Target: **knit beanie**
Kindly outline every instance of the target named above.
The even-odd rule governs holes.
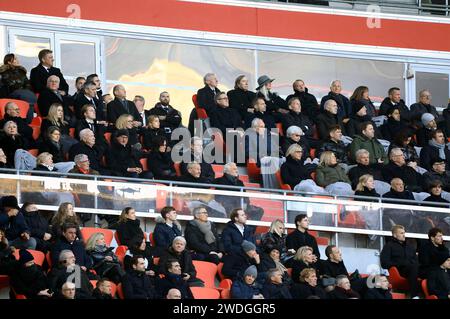
[[[246,240],[244,240],[241,245],[244,251],[244,252],[248,253],[247,252],[252,250],[256,250],[256,246],[252,243]]]
[[[427,126],[429,122],[433,121],[435,119],[433,115],[430,113],[424,113],[421,118],[421,120],[424,126]]]
[[[253,276],[251,277],[256,278],[257,276],[257,269],[255,265],[252,265],[250,266],[246,269],[244,273],[244,277],[247,276]]]

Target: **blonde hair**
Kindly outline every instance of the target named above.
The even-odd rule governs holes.
[[[391,230],[391,231],[393,235],[397,233],[398,230],[405,230],[405,227],[401,225],[394,225]]]
[[[271,233],[275,233],[279,235],[281,237],[283,233],[279,233],[279,231],[278,227],[280,224],[284,226],[284,222],[280,219],[276,219],[271,223],[269,231]]]
[[[304,259],[304,257],[307,251],[311,251],[311,253],[313,253],[313,249],[311,247],[307,246],[301,246],[297,251],[294,257],[294,260],[302,261],[306,263]]]
[[[159,120],[159,117],[155,115],[150,115],[148,118],[148,125],[150,128],[150,124],[157,119]]]
[[[363,191],[365,186],[364,184],[366,184],[369,179],[372,178],[373,180],[373,176],[369,174],[363,174],[359,179],[358,183],[356,187],[356,191]]]
[[[322,153],[320,157],[319,165],[324,166],[329,166],[331,162],[331,159],[334,154],[334,153],[330,151],[326,151]]]
[[[43,163],[47,157],[53,157],[53,155],[47,152],[44,152],[38,155],[36,160],[36,164],[39,165]]]
[[[87,241],[85,249],[88,251],[94,250],[96,245],[97,240],[98,240],[103,237],[104,239],[104,234],[99,232],[98,233],[94,233],[94,234],[90,236],[89,240]]]
[[[64,120],[64,111],[63,106],[59,103],[53,103],[50,107],[46,119],[50,121],[53,124],[57,126],[65,125],[69,124],[65,121]],[[63,116],[62,119],[58,119],[57,113],[58,107],[61,107],[63,112]]]
[[[133,116],[129,114],[123,114],[116,119],[115,127],[118,129],[128,129],[127,126],[128,118],[129,120],[130,116],[133,121]]]
[[[304,268],[300,273],[299,281],[304,283],[305,281],[306,283],[306,278],[309,278],[312,274],[316,274],[316,270],[313,268]]]
[[[16,135],[20,135],[18,131],[18,126],[16,122],[12,121],[8,121],[4,124],[3,129],[5,132],[5,134],[7,134],[6,132],[8,127],[12,125],[15,125],[17,130]]]
[[[286,157],[290,156],[297,151],[303,151],[302,147],[299,145],[295,143],[291,145],[290,145],[286,152]]]

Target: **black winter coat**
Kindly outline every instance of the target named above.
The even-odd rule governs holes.
[[[167,117],[163,120],[160,120],[160,127],[163,128],[168,128],[172,131],[180,126],[182,120],[181,113],[169,105],[166,110],[161,104],[162,103],[157,103],[153,108],[148,111],[148,116],[153,115],[159,116],[163,116]]]
[[[433,268],[439,267],[443,258],[448,257],[449,251],[447,247],[444,244],[436,246],[430,241],[432,240],[428,240],[418,248],[419,273],[421,278],[427,278]]]
[[[287,102],[276,93],[269,92],[268,96],[269,100],[265,99],[264,95],[259,92],[257,92],[257,97],[259,97],[264,98],[266,105],[266,109],[268,113],[272,113],[279,110],[280,108],[283,109],[288,110]]]
[[[245,123],[245,127],[246,129],[251,127],[251,125],[252,121],[256,118],[263,120],[266,129],[270,131],[270,129],[272,129],[276,127],[276,121],[273,115],[268,111],[264,112],[264,113],[254,111],[256,112],[251,113],[247,113],[244,119]]]
[[[320,106],[322,111],[323,109],[324,111],[324,106],[326,101],[332,99],[337,102],[338,107],[338,111],[337,115],[340,121],[344,118],[348,118],[352,113],[351,106],[350,102],[348,98],[341,94],[336,94],[330,91],[327,95],[322,98]]]
[[[122,103],[122,101],[117,98],[115,98],[115,99],[107,104],[107,119],[109,123],[115,124],[117,119],[122,115],[125,114],[129,114],[133,116],[134,121],[137,121],[142,122],[142,119],[134,103],[135,102],[129,101],[131,100],[126,100],[127,107],[126,109]]]
[[[368,289],[365,295],[365,299],[384,300],[388,300],[393,299],[390,290],[386,290],[379,288],[370,288],[372,289]]]
[[[50,288],[50,286],[45,273],[39,265],[35,265],[28,267],[20,266],[14,270],[11,276],[11,285],[14,289],[17,294],[23,294],[29,299],[43,298],[42,296],[38,296],[38,293],[43,290]]]
[[[241,116],[238,111],[230,107],[226,107],[226,108],[218,106],[215,110],[211,113],[210,118],[211,127],[214,127],[218,129],[222,132],[224,140],[226,140],[226,135],[227,129],[235,130],[235,129],[243,127],[242,122]]]
[[[11,121],[15,122],[18,128],[18,133],[29,141],[30,145],[34,141],[33,136],[33,129],[27,124],[26,120],[20,117],[11,117],[9,114],[5,113],[3,118],[0,122],[0,128],[3,129],[3,128],[6,123],[6,122]]]
[[[136,152],[132,149],[130,143],[125,146],[119,144],[117,141],[113,140],[111,142],[111,146],[106,156],[108,167],[119,176],[123,176],[125,177],[130,176],[134,173],[130,173],[126,170],[129,168],[133,168],[137,167],[142,168],[140,161]]]
[[[155,242],[155,246],[159,249],[159,253],[171,246],[174,238],[178,236],[182,236],[181,230],[176,223],[171,227],[161,220],[162,221],[157,221],[153,234],[153,237]]]
[[[244,225],[244,232],[243,236],[233,221],[229,221],[226,225],[222,233],[222,240],[224,249],[227,254],[238,253],[242,250],[241,245],[244,240],[250,241],[255,245],[255,239],[254,234],[255,228],[248,225]]]
[[[152,285],[150,277],[143,272],[140,272],[133,270],[126,274],[123,278],[122,284],[124,293],[125,299],[157,299],[157,293],[153,285]]]
[[[309,138],[313,138],[314,132],[314,125],[310,118],[305,114],[303,112],[297,113],[291,110],[290,109],[289,113],[284,115],[282,121],[284,134],[286,134],[287,129],[291,126],[296,126],[300,127],[305,135],[303,136]]]
[[[393,266],[399,267],[405,266],[416,265],[418,262],[415,249],[410,245],[405,242],[401,242],[394,238],[386,243],[381,252],[380,258],[381,266],[386,269],[388,269]]]
[[[96,120],[101,121],[106,120],[106,118],[104,112],[104,106],[103,101],[100,100],[95,97],[93,98],[94,102],[94,103],[90,102],[92,101],[86,97],[84,93],[78,94],[74,102],[75,116],[76,114],[77,119],[81,119],[84,117],[81,113],[82,107],[87,104],[94,105],[94,107],[96,114]]]
[[[381,134],[384,139],[389,141],[393,141],[397,134],[405,130],[409,130],[408,126],[403,122],[401,120],[399,121],[394,120],[392,117],[389,117],[387,121],[380,127]]]
[[[10,241],[19,238],[21,234],[25,232],[30,233],[29,227],[26,223],[23,213],[19,211],[16,216],[8,217],[7,212],[0,212],[0,229],[5,231],[6,238]]]
[[[15,152],[19,149],[23,149],[28,150],[29,148],[29,143],[27,139],[19,135],[16,135],[14,139],[10,136],[7,136],[6,134],[0,137],[0,143],[1,147],[5,154],[7,158],[7,163],[10,167],[14,167],[15,164],[14,161]]]
[[[427,172],[423,174],[424,184],[424,189],[428,189],[429,185],[432,181],[437,180],[441,181],[442,185],[442,189],[445,191],[450,192],[450,171],[446,171],[442,174],[440,174],[432,170]]]
[[[315,263],[311,264],[307,264],[304,262],[300,260],[294,260],[294,258],[291,262],[292,274],[291,273],[292,280],[295,284],[300,282],[300,275],[301,271],[307,268],[312,268],[316,270],[316,274],[318,279],[320,278],[321,274],[321,269],[320,265],[321,261],[319,260]]]
[[[386,115],[387,117],[388,111],[389,109],[395,106],[399,109],[400,113],[401,121],[409,124],[411,121],[412,116],[411,112],[407,106],[405,104],[404,100],[400,100],[400,102],[395,104],[396,105],[392,104],[392,102],[389,97],[386,97],[382,102],[380,106],[379,113],[379,115]]]
[[[47,88],[45,88],[40,94],[37,100],[38,107],[41,117],[46,117],[48,114],[51,105],[56,103],[63,105],[64,118],[67,122],[73,114],[69,107],[72,103],[71,97],[66,96],[61,96],[61,98],[53,91]]]
[[[60,131],[61,135],[66,135],[68,136],[70,131],[69,126],[68,124],[63,124],[65,123],[60,122],[57,124],[52,123],[52,122],[47,119],[43,119],[41,125],[41,134],[40,136],[42,140],[48,140],[47,132],[50,127],[53,126],[58,127]]]
[[[169,290],[174,288],[179,290],[181,293],[181,299],[194,299],[191,291],[186,281],[184,280],[182,275],[178,275],[170,273],[168,273],[162,278],[157,278],[156,287],[160,299],[165,299]]]
[[[53,157],[53,162],[55,163],[64,162],[65,158],[63,150],[62,145],[61,143],[56,144],[51,141],[47,139],[41,143],[38,150],[39,154],[46,152],[50,153]]]
[[[140,220],[136,219],[136,220],[127,219],[125,222],[119,223],[118,228],[117,226],[117,231],[119,239],[121,245],[125,245],[129,247],[130,247],[133,242],[139,237],[140,238],[144,237],[143,231],[140,227]]]
[[[327,111],[323,111],[316,117],[316,122],[318,134],[320,140],[325,140],[329,138],[329,131],[331,127],[339,124],[341,126],[342,132],[345,136],[345,129],[340,120],[339,121],[337,115],[335,115]]]
[[[176,172],[174,168],[174,164],[171,157],[171,152],[162,153],[155,150],[148,153],[147,162],[149,170],[151,171],[155,179],[165,180],[168,179],[174,179],[176,176]]]
[[[216,241],[212,243],[208,244],[205,239],[205,235],[201,231],[199,227],[197,226],[193,220],[190,220],[186,225],[185,232],[185,236],[187,243],[187,247],[197,253],[208,255],[211,251],[218,252],[222,252],[224,247],[220,247],[221,245],[220,239],[216,229],[215,223],[211,222],[211,230],[215,237]]]
[[[75,276],[75,269],[71,273],[66,267],[58,266],[54,266],[51,270],[48,275],[48,279],[50,287],[54,292],[54,297],[60,297],[62,285],[66,282],[69,276]],[[93,287],[86,272],[82,270],[78,273],[80,273],[80,287],[76,289],[75,299],[91,299],[92,295]]]
[[[57,75],[60,80],[59,90],[61,90],[68,94],[69,87],[67,83],[64,78],[64,77],[59,68],[52,67],[47,70],[41,63],[31,70],[30,75],[30,81],[35,93],[41,93],[46,88],[47,84],[47,79],[52,75]]]
[[[212,183],[215,178],[215,173],[213,169],[211,164],[206,162],[203,159],[200,163],[201,169],[201,177],[205,179],[207,184],[208,183]],[[188,173],[187,168],[187,164],[190,162],[184,162],[183,160],[180,165],[181,175],[187,175]],[[192,153],[191,154],[190,161],[194,161],[194,157]]]
[[[243,202],[248,205],[249,203],[249,198],[247,197],[230,196],[222,195],[215,195],[215,200],[221,204],[225,209],[228,212],[235,208],[242,206],[241,199],[243,199]],[[240,179],[230,175],[226,173],[222,177],[216,178],[213,182],[213,184],[218,185],[236,186],[240,187],[244,187],[244,183]],[[217,190],[221,190],[223,188],[216,187]],[[231,190],[229,189],[223,189],[226,190]],[[244,191],[245,193],[245,188]]]
[[[102,163],[102,158],[105,154],[105,149],[94,144],[93,148],[89,146],[83,142],[75,144],[70,148],[69,153],[69,160],[74,161],[75,156],[79,154],[83,154],[87,155],[90,163],[90,168],[98,171],[102,169],[101,161]]]
[[[31,88],[30,82],[27,77],[27,72],[25,68],[21,66],[14,66],[5,64],[0,67],[0,98],[7,98],[12,93],[16,90],[21,89],[30,90]]]
[[[40,239],[44,239],[43,238],[46,232],[47,233],[51,234],[51,229],[48,222],[46,218],[45,218],[37,212],[25,212],[24,215],[25,220],[28,227],[30,231],[30,236],[33,237]]]
[[[61,236],[55,243],[52,248],[51,253],[52,265],[57,265],[59,262],[59,257],[60,253],[64,250],[71,250],[75,256],[76,262],[79,266],[83,266],[88,269],[92,268],[93,264],[92,260],[87,253],[84,246],[83,242],[79,240],[75,240],[74,242],[70,243],[67,241],[65,237]]]
[[[298,161],[294,159],[290,156],[288,156],[285,163],[283,163],[280,169],[281,177],[284,183],[290,185],[291,189],[294,189],[295,186],[302,181],[307,179],[311,179],[310,174],[304,165],[302,160]]]
[[[349,162],[348,155],[348,150],[349,152],[348,146],[346,146],[341,140],[337,143],[332,140],[328,138],[328,139],[325,140],[316,154],[316,157],[319,158],[321,154],[325,151],[332,151],[335,155],[337,159],[340,163],[347,163]]]
[[[431,164],[433,160],[437,159],[441,159],[445,161],[446,165],[446,170],[450,170],[450,150],[446,145],[444,149],[445,157],[446,158],[442,158],[439,154],[439,149],[435,147],[430,145],[425,145],[427,146],[423,147],[420,153],[420,161],[421,167],[422,167],[428,170],[431,170]]]
[[[321,261],[321,265],[322,275],[331,277],[335,278],[339,275],[344,275],[348,276],[348,272],[343,261],[342,261],[338,263],[333,262],[328,259],[324,261]]]
[[[328,299],[328,296],[324,290],[324,289],[319,286],[314,286],[316,287],[311,286],[307,283],[297,283],[293,284],[290,291],[291,291],[292,297],[294,299],[308,299],[308,297],[315,296],[319,297],[321,299]]]
[[[256,266],[258,272],[258,276],[263,276],[262,273],[266,272],[269,268],[265,268],[262,262],[256,265],[256,261],[254,258],[250,258],[242,249],[237,253],[233,253],[226,255],[223,259],[223,263],[222,274],[226,277],[230,279],[235,280],[242,277],[245,271],[248,267],[253,265]]]
[[[266,282],[263,287],[262,289],[262,293],[265,299],[292,299],[292,296],[287,285],[283,284],[280,285],[274,284],[270,282]]]
[[[293,144],[297,144],[301,146],[303,151],[301,159],[303,161],[310,157],[310,150],[311,148],[309,143],[307,139],[302,137],[301,139],[297,142],[290,138],[286,137],[283,141],[281,145],[281,150],[284,156],[285,155],[286,155],[288,148]]]
[[[406,165],[406,164],[400,167],[391,161],[390,163],[385,166],[382,171],[383,176],[383,180],[389,184],[393,178],[401,178],[408,190],[414,192],[421,192],[423,183],[422,176],[418,173],[411,167]]]
[[[430,274],[427,280],[427,284],[430,295],[436,295],[440,299],[444,299],[449,300],[448,296],[450,295],[450,274],[448,270],[445,270],[440,267],[436,267]]]
[[[375,181],[376,180],[383,181],[382,170],[384,166],[383,164],[377,163],[367,165],[363,165],[359,163],[358,162],[357,166],[351,168],[348,173],[348,176],[352,183],[352,189],[355,189],[359,181],[360,177],[366,174],[369,174],[373,176]]]
[[[214,88],[214,92],[208,85],[204,85],[206,86],[202,88],[197,91],[197,101],[200,108],[204,108],[208,116],[211,116],[211,112],[213,112],[217,106],[216,105],[214,99],[215,95],[221,92],[218,88]]]
[[[302,112],[306,114],[309,118],[314,119],[318,114],[320,110],[319,104],[318,103],[316,97],[308,92],[308,88],[305,88],[305,91],[301,92],[296,90],[294,90],[294,94],[287,96],[286,100],[288,103],[291,98],[295,97],[299,98],[301,104]]]
[[[195,279],[197,272],[192,262],[192,258],[190,252],[185,249],[179,254],[174,251],[171,246],[161,254],[159,262],[159,273],[166,275],[168,273],[165,268],[165,266],[168,260],[171,259],[177,260],[180,264],[182,273],[186,273],[190,275],[190,279],[187,281],[189,282]]]
[[[346,290],[340,287],[338,287],[336,286],[334,290],[332,290],[329,294],[329,299],[336,300],[340,300],[354,298],[359,299],[360,297],[360,295],[355,291],[351,289],[350,290]]]
[[[251,105],[256,95],[254,92],[250,91],[245,91],[239,88],[237,88],[227,92],[227,95],[229,99],[229,103],[230,107],[238,111],[242,119],[246,116],[248,107],[249,108],[251,108]]]
[[[261,294],[261,290],[254,284],[253,285],[249,285],[244,282],[242,278],[240,278],[233,281],[230,293],[232,299],[253,299],[253,296]]]
[[[355,195],[360,196],[370,197],[374,197],[374,199],[364,199],[364,201],[371,202],[378,202],[377,198],[381,197],[380,196],[376,191],[377,190],[373,189],[369,190],[367,187],[363,187],[365,188],[361,191],[355,191]]]
[[[287,249],[294,249],[296,252],[300,247],[307,246],[311,247],[313,250],[313,254],[315,254],[319,260],[320,254],[317,243],[315,237],[309,234],[308,231],[302,232],[297,229],[291,233],[287,235],[286,242]]]
[[[156,144],[156,139],[159,137],[166,137],[166,135],[163,129],[161,128],[157,128],[153,129],[146,127],[148,128],[146,128],[142,130],[143,138],[143,147],[147,149],[154,149]]]

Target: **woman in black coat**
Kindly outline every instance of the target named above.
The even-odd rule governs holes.
[[[229,103],[230,107],[236,109],[240,114],[242,119],[244,119],[249,111],[249,109],[252,109],[252,103],[256,96],[254,92],[248,90],[248,80],[245,75],[241,75],[236,78],[235,83],[234,89],[227,92],[227,95],[229,99]]]
[[[181,236],[177,236],[173,241],[172,246],[167,249],[161,254],[159,262],[159,272],[163,274],[167,274],[165,267],[166,263],[171,259],[177,260],[180,264],[183,276],[187,282],[190,287],[203,287],[204,283],[200,278],[196,278],[197,272],[193,264],[190,252],[186,249],[186,240]]]
[[[3,128],[4,132],[3,136],[0,137],[0,145],[7,158],[7,163],[10,167],[14,167],[15,163],[14,164],[15,154],[18,149],[25,149],[25,150],[29,149],[30,142],[25,138],[18,133],[18,128],[16,123],[12,121],[8,121],[10,122],[6,122]]]
[[[160,121],[157,115],[152,115],[148,117],[148,124],[146,128],[142,130],[143,132],[143,147],[147,149],[154,149],[156,143],[157,146],[158,142],[157,137],[165,137],[166,135],[164,131],[160,126]]]
[[[299,147],[295,147],[293,144],[286,153],[286,162],[282,164],[281,169],[281,177],[284,183],[290,185],[293,190],[297,184],[306,179],[311,179],[310,173],[306,168],[301,158],[303,150]]]
[[[138,236],[132,240],[131,244],[128,248],[128,250],[124,259],[124,267],[126,271],[131,271],[132,267],[131,260],[133,256],[138,255],[142,256],[144,259],[146,271],[146,275],[147,275],[153,278],[156,274],[158,270],[158,266],[155,265],[153,261],[154,256],[152,247],[148,244],[143,236]]]
[[[292,279],[294,283],[300,283],[300,275],[303,269],[312,268],[316,270],[316,274],[319,279],[320,277],[320,266],[319,261],[314,257],[312,248],[307,246],[303,246],[298,249],[292,261]]]
[[[25,219],[27,225],[30,231],[30,236],[36,239],[37,244],[36,249],[45,253],[49,250],[51,245],[51,241],[53,238],[50,226],[46,218],[41,215],[35,204],[30,202],[25,202],[21,209]]]
[[[261,246],[264,251],[270,251],[275,248],[279,250],[280,254],[280,260],[284,263],[289,259],[291,259],[295,253],[295,250],[291,249],[288,252],[286,245],[286,235],[284,232],[285,226],[282,220],[276,218],[271,224],[270,228],[268,232],[262,235],[261,240]]]
[[[291,292],[293,299],[308,299],[312,297],[310,296],[315,296],[321,299],[329,299],[325,291],[322,287],[318,286],[318,280],[316,272],[313,268],[306,268],[301,272],[300,277],[300,282],[293,284],[291,288]]]
[[[401,121],[400,116],[400,111],[398,107],[393,107],[389,109],[387,114],[388,118],[387,122],[384,123],[380,128],[381,133],[384,139],[392,142],[398,133],[404,131],[409,131],[408,127],[405,123]]]
[[[397,148],[401,149],[404,155],[406,163],[415,162],[418,166],[420,158],[415,149],[413,140],[412,139],[412,133],[408,130],[404,130],[398,132],[395,136],[393,142],[389,146],[388,151],[388,155],[393,148]]]
[[[118,236],[120,243],[120,245],[131,246],[132,243],[136,241],[136,239],[144,237],[144,233],[140,227],[140,220],[137,219],[135,213],[135,209],[131,207],[125,207],[122,211],[119,218],[117,230]]]
[[[374,180],[373,176],[368,174],[365,174],[360,177],[356,188],[355,195],[362,196],[370,197],[374,197],[376,198],[372,200],[368,199],[364,199],[364,201],[369,201],[378,202],[378,199],[375,199],[380,197],[380,195],[375,191]]]
[[[194,252],[193,259],[206,261],[218,264],[223,256],[223,247],[221,247],[221,243],[214,223],[208,220],[208,213],[206,208],[202,207],[198,207],[194,209],[194,219],[187,223],[185,231],[185,236],[188,248]]]
[[[47,138],[40,144],[39,149],[39,154],[45,152],[50,153],[53,157],[53,163],[65,162],[65,157],[63,149],[63,146],[61,142],[61,132],[59,128],[55,126],[51,126],[47,132]]]
[[[112,132],[113,139],[115,135],[116,136],[118,131],[122,130],[126,130],[128,133],[129,138],[128,142],[130,145],[134,145],[138,143],[140,143],[139,133],[137,128],[133,126],[133,123],[134,119],[132,115],[127,114],[123,114],[118,117],[115,123],[115,125],[112,129],[113,134]]]
[[[164,180],[172,180],[176,178],[176,172],[174,168],[174,164],[171,157],[171,153],[168,149],[168,145],[167,138],[163,136],[159,136],[154,139],[153,143],[154,143],[152,150],[148,154],[147,161],[149,169],[152,173],[155,179]]]

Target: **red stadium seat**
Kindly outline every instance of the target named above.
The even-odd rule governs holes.
[[[261,170],[257,165],[256,161],[257,160],[249,158],[247,162],[247,170],[249,177],[250,177],[258,181],[260,181],[261,177]]]
[[[217,266],[217,272],[219,276],[220,280],[224,281],[222,280],[226,279],[224,275],[222,273],[223,264],[221,261]]]
[[[174,168],[177,176],[181,176],[182,175],[181,172],[181,164],[180,162],[176,162],[175,164],[174,162]]]
[[[437,299],[439,298],[435,295],[430,295],[427,284],[427,279],[423,279],[421,283],[421,286],[424,293],[426,299]]]
[[[49,271],[51,269],[53,265],[52,266],[52,261],[50,251],[48,251],[45,256],[46,261],[49,267]]]
[[[155,244],[154,240],[154,236],[153,232],[150,232],[149,235],[149,241],[152,247],[153,246],[154,248]]]
[[[232,280],[230,279],[225,279],[220,282],[219,287],[223,289],[231,289],[232,285]]]
[[[122,283],[119,283],[117,286],[117,294],[120,300],[121,299],[125,299],[125,297],[123,292]]]
[[[284,136],[283,128],[282,123],[276,123],[276,128],[278,129],[278,133],[280,136]]]
[[[13,102],[19,107],[20,111],[20,117],[22,118],[26,118],[29,108],[29,103],[25,101],[14,99],[0,99],[0,119],[3,119],[5,113],[5,107],[8,102]]]
[[[115,256],[116,255],[119,261],[123,268],[124,264],[124,260],[127,250],[128,252],[128,247],[124,245],[120,245],[116,248],[115,252]]]
[[[29,149],[28,152],[29,153],[35,157],[37,157],[39,153],[39,150],[37,149]]]
[[[197,114],[198,119],[207,119],[208,117],[208,116],[205,109],[198,105],[197,96],[197,94],[194,94],[192,97],[192,101],[195,107]]]
[[[292,190],[290,185],[284,183],[282,179],[280,170],[278,170],[275,174],[275,176],[278,182],[281,189],[286,190]]]
[[[108,229],[89,227],[85,227],[81,228],[81,234],[83,238],[83,241],[86,243],[93,234],[98,233],[102,233],[104,236],[107,246],[110,246],[113,238],[113,231]]]
[[[220,299],[231,299],[231,292],[230,294],[231,290],[229,289],[222,289],[220,292]]]
[[[197,272],[197,278],[198,278],[204,281],[206,287],[214,288],[215,286],[215,277],[217,273],[217,265],[213,263],[204,261],[194,260],[193,259],[193,264]]]
[[[143,171],[148,171],[148,167],[147,158],[141,158],[140,161],[141,166],[142,164]]]
[[[118,232],[117,231],[114,233],[114,237],[118,245],[121,245],[121,242],[120,241]]]
[[[111,143],[111,137],[112,133],[111,132],[107,132],[103,134],[105,135],[104,136],[106,140],[110,145]]]
[[[69,136],[72,136],[70,137],[75,138],[75,128],[70,128],[69,131]]]
[[[392,298],[395,299],[406,299],[406,294],[402,293],[398,293],[392,292],[391,295],[392,293]]]
[[[0,289],[1,289],[5,288],[9,286],[9,276],[5,275],[0,275]]]
[[[218,299],[220,298],[220,294],[219,291],[213,288],[203,287],[190,287],[191,291],[193,295],[194,299]]]
[[[44,262],[45,258],[45,256],[43,252],[35,250],[28,249],[28,253],[29,252],[33,255],[35,264],[42,266]],[[19,258],[19,249],[16,249],[14,253],[14,255],[17,261]]]
[[[396,267],[393,267],[389,268],[389,281],[391,284],[393,289],[395,290],[408,291],[409,289],[409,284],[407,280],[403,277],[400,274],[397,268]]]

